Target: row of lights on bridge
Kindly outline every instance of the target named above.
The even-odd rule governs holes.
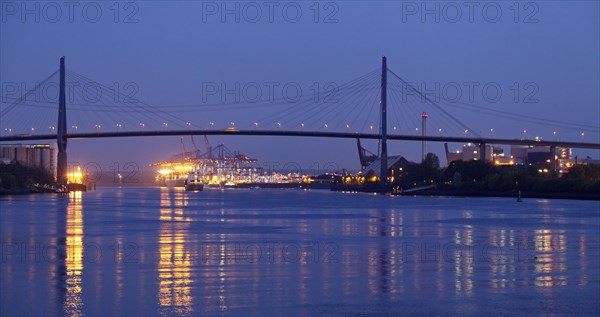
[[[94,127],[97,131],[102,128],[102,124],[95,124]],[[527,131],[525,128],[523,131],[523,139],[527,139]],[[12,128],[4,128],[4,131],[8,133],[12,133]],[[119,129],[123,127],[123,124],[117,122],[116,127]],[[468,136],[469,130],[465,129],[463,133],[466,138]],[[162,124],[163,128],[168,128],[168,122],[163,122]],[[443,128],[438,128],[438,134],[442,136]],[[54,131],[56,130],[56,126],[49,126],[49,130]],[[71,126],[73,129],[78,130],[79,126],[75,124]],[[553,130],[553,135],[556,140],[558,132]],[[235,127],[235,122],[229,122],[231,128]],[[277,122],[277,127],[279,128],[283,127],[281,122]],[[494,128],[490,128],[490,136],[492,136],[494,132]],[[192,122],[186,122],[187,127],[192,127]],[[145,123],[139,123],[140,128],[145,128]],[[585,133],[581,131],[580,135],[582,139],[585,137]],[[211,128],[215,126],[215,122],[209,122]],[[255,128],[258,128],[259,124],[258,122],[254,122]],[[300,127],[303,128],[305,127],[305,123],[300,123]],[[345,124],[346,129],[350,129],[350,124]],[[370,124],[369,129],[373,131],[374,126]],[[323,128],[328,128],[329,126],[326,122]],[[418,126],[415,130],[417,135],[419,131]],[[397,127],[393,126],[393,131],[397,131]],[[35,132],[35,128],[32,127],[30,131]],[[536,140],[541,140],[541,137],[535,137]]]
[[[95,129],[99,129],[103,126],[100,124],[95,124]],[[117,122],[116,127],[118,128],[122,128],[123,124]],[[4,130],[9,133],[12,132],[12,128],[5,128]],[[168,128],[168,123],[163,121],[163,127]],[[145,128],[145,123],[139,123],[140,128]],[[259,123],[258,122],[254,122],[254,126],[258,129]],[[439,127],[438,132],[441,135],[444,129],[440,128]],[[72,125],[73,129],[77,130],[79,126],[77,125]],[[56,129],[54,126],[49,126],[49,129],[53,131]],[[490,136],[493,135],[494,130],[492,127],[490,130]],[[466,129],[464,131],[465,136],[467,136],[469,131],[470,130]],[[527,131],[526,128],[523,132],[523,136],[527,136]],[[188,127],[190,127],[193,125],[189,122],[185,122]],[[282,127],[282,123],[278,122],[277,125],[280,129]],[[235,127],[235,122],[230,122],[231,127]],[[556,137],[558,131],[553,131],[553,136]],[[213,122],[209,122],[210,126],[214,127],[215,123]],[[580,133],[582,139],[585,135],[584,131]],[[344,126],[348,129],[351,127],[348,123]],[[304,128],[305,124],[301,122],[300,127]],[[328,128],[328,124],[326,122],[323,127]],[[393,126],[393,131],[397,130],[397,126]],[[419,129],[417,126],[414,130],[418,133]],[[373,130],[373,125],[369,126],[370,130]],[[33,132],[36,130],[32,126],[31,131]],[[537,139],[541,137],[536,137]]]

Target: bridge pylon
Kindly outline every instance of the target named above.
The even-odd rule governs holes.
[[[66,139],[67,127],[65,85],[65,58],[64,56],[60,58],[60,73],[59,96],[58,122],[57,127],[57,145],[58,149],[57,162],[57,190],[66,191],[68,182],[67,175],[67,137]]]
[[[380,178],[381,190],[385,193],[387,188],[388,174],[388,164],[387,141],[387,60],[385,56],[382,57],[381,93],[381,125],[381,151],[380,155],[381,163]]]

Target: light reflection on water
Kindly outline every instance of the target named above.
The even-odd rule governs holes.
[[[181,192],[175,193],[175,197],[171,197],[171,192],[165,188],[160,191],[160,213],[159,250],[160,254],[158,267],[159,283],[159,291],[158,296],[161,309],[161,314],[168,316],[191,316],[193,311],[192,308],[192,301],[191,286],[193,282],[191,268],[191,259],[187,238],[189,235],[189,220],[184,217],[183,206],[187,205],[187,197],[181,195]]]
[[[132,314],[167,316],[228,315],[354,315],[359,314],[391,315],[438,314],[488,315],[490,309],[501,315],[527,312],[532,315],[598,313],[600,309],[595,295],[599,291],[600,245],[598,202],[547,200],[516,203],[512,200],[489,198],[470,199],[354,195],[315,191],[208,191],[195,193],[163,188],[149,189],[106,189],[85,193],[72,193],[66,197],[51,195],[8,197],[1,199],[2,274],[1,315],[45,314],[71,316]],[[532,302],[543,304],[544,310],[532,310]],[[504,298],[505,302],[490,304]]]
[[[65,299],[63,304],[64,316],[76,317],[83,316],[82,284],[83,260],[83,236],[84,232],[83,227],[82,192],[71,192],[68,196],[68,203],[66,217],[66,254],[65,261],[66,279],[65,284],[66,292]]]

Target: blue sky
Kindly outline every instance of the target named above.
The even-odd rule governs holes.
[[[42,2],[27,3],[32,13],[23,17],[22,2],[2,1],[0,74],[2,83],[26,83],[28,88],[57,69],[59,57],[66,56],[68,68],[104,84],[133,82],[139,88],[135,97],[149,104],[163,107],[201,104],[203,83],[295,82],[309,88],[312,83],[343,83],[379,67],[382,53],[388,57],[388,67],[405,79],[429,87],[458,83],[466,94],[465,83],[494,84],[503,88],[499,102],[489,103],[477,88],[472,103],[485,108],[596,127],[595,132],[586,132],[585,141],[599,141],[600,109],[600,34],[599,3],[595,1],[539,1],[514,7],[514,2],[477,2],[470,20],[468,2],[357,1],[319,2],[317,16],[314,2],[282,2],[273,7],[273,20],[268,19],[268,2],[227,2],[230,9],[239,6],[240,22],[233,15],[221,16],[222,3],[207,1],[177,2],[158,1],[122,2],[117,10],[112,2],[77,2],[71,22],[64,2],[56,2],[62,9],[60,18]],[[344,168],[358,168],[355,141],[349,140],[268,138],[264,137],[211,137],[211,143],[225,143],[263,161],[298,162],[303,166],[333,162]],[[96,161],[107,166],[112,162],[137,162],[141,167],[180,151],[179,137],[108,140],[82,140],[69,142],[70,160],[84,162]],[[482,135],[492,128],[496,137],[521,138],[525,128],[529,135],[551,139],[557,129],[561,139],[581,140],[580,130],[509,121],[452,108],[446,108]],[[264,109],[248,107],[232,111],[177,113],[200,125],[212,121],[225,128],[229,122],[250,123],[263,115]],[[389,151],[415,160],[420,157],[420,143],[392,142]],[[430,144],[428,148],[443,157],[442,144]],[[598,151],[578,151],[577,155],[599,157]],[[303,10],[296,23],[291,22],[296,8]],[[7,122],[8,118],[2,118],[2,126],[19,126],[18,122]],[[262,9],[262,15],[254,22],[256,5]],[[523,98],[532,93],[536,102],[525,103]],[[423,8],[435,13],[422,16]],[[377,143],[365,142],[373,151]],[[219,11],[214,14],[208,11],[216,5]],[[515,103],[515,82],[519,95]],[[93,14],[99,8],[102,15]]]

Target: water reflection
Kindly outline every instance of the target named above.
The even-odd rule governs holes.
[[[65,271],[66,275],[65,284],[65,296],[63,304],[63,315],[72,317],[83,316],[82,284],[83,260],[84,253],[83,236],[84,232],[83,227],[82,192],[69,192],[69,200],[67,208],[65,250]]]
[[[490,287],[497,288],[514,287],[516,279],[508,277],[514,276],[516,269],[516,265],[514,256],[509,251],[508,255],[504,250],[514,250],[515,246],[515,230],[495,229],[491,229],[489,235],[489,246],[495,248],[494,258],[490,262]]]
[[[453,248],[454,270],[454,288],[456,293],[463,293],[468,296],[473,295],[474,280],[473,279],[475,259],[474,249],[475,249],[473,237],[474,231],[472,225],[464,225],[463,229],[458,229],[454,230],[454,239],[456,247]],[[472,212],[466,212],[462,215],[467,219],[472,217]]]
[[[537,273],[535,279],[535,285],[542,287],[563,286],[567,285],[568,277],[563,273],[567,270],[566,257],[567,246],[566,239],[565,230],[557,230],[544,229],[540,230],[535,230],[535,234],[534,238],[536,255],[535,273]]]
[[[522,214],[474,206],[454,205],[447,199],[436,205],[429,200],[424,207],[420,198],[399,200],[397,206],[374,207],[370,196],[362,196],[338,209],[298,208],[304,198],[295,192],[227,191],[208,191],[191,195],[183,190],[164,189],[143,189],[152,200],[133,200],[130,193],[103,191],[85,193],[83,203],[80,193],[73,193],[66,199],[55,199],[57,212],[45,213],[30,207],[29,201],[3,203],[0,224],[6,260],[1,267],[3,292],[0,297],[3,307],[24,297],[31,310],[20,315],[141,315],[183,316],[202,315],[400,315],[485,315],[490,301],[498,294],[516,294],[511,304],[500,307],[499,315],[516,315],[535,302],[557,301],[558,316],[580,307],[589,315],[596,315],[599,305],[588,298],[597,290],[599,238],[596,218],[554,213],[551,217],[523,208]],[[46,237],[62,251],[57,261],[39,261],[31,251]],[[104,247],[104,262],[90,262],[94,250],[88,247],[94,243]],[[110,248],[115,245],[127,246],[130,242],[139,246],[139,261],[132,262],[127,248]],[[436,305],[412,305],[424,299],[439,300]],[[585,305],[574,306],[569,302],[575,296],[582,297]],[[25,310],[14,308],[3,315],[17,315]],[[292,202],[273,202],[278,195]],[[586,291],[573,295],[575,287]],[[334,245],[336,252],[330,254],[329,245]],[[320,195],[310,196],[319,203]],[[257,207],[248,208],[250,199]],[[371,313],[359,307],[374,308]],[[488,202],[474,199],[468,202]]]
[[[192,307],[193,299],[191,286],[194,281],[191,270],[192,260],[188,247],[189,221],[184,217],[183,206],[187,205],[187,197],[180,191],[171,191],[167,188],[161,188],[160,197],[159,257],[158,269],[159,279],[158,299],[161,310],[161,314],[167,316],[191,316],[193,311]]]
[[[578,245],[579,249],[579,271],[582,272],[586,272],[588,268],[588,258],[586,250],[586,236],[582,234],[579,237]],[[580,276],[579,285],[582,286],[587,285],[587,274],[583,273]]]

